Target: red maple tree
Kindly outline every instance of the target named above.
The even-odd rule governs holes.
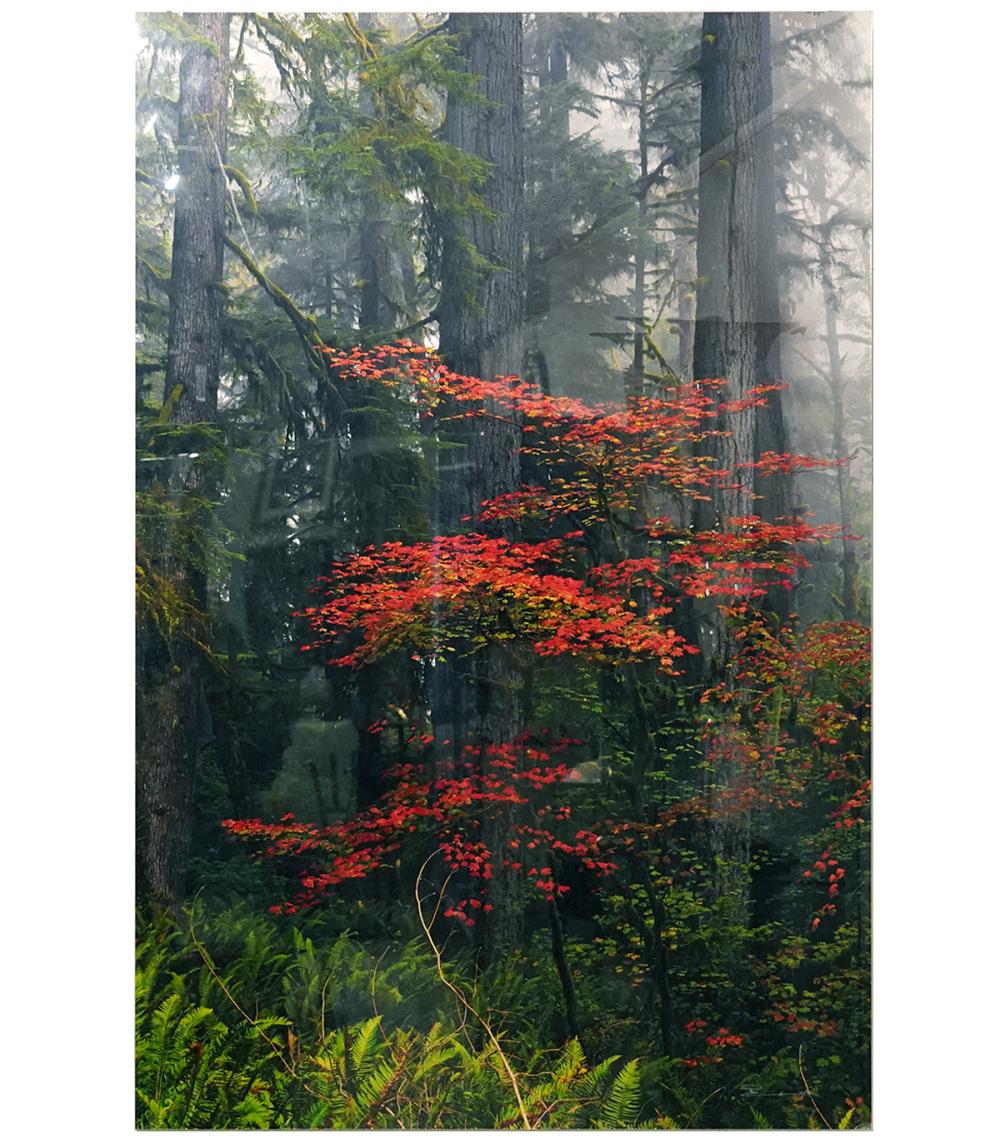
[[[338,824],[321,826],[297,821],[291,812],[274,825],[255,820],[226,821],[229,833],[259,843],[265,855],[303,855],[315,863],[301,874],[301,891],[274,912],[298,912],[344,882],[367,877],[412,843],[438,850],[452,871],[464,871],[475,887],[443,912],[469,925],[492,911],[491,887],[500,866],[522,876],[528,888],[550,901],[568,892],[572,871],[608,875],[622,849],[686,818],[721,816],[757,804],[795,808],[816,756],[791,752],[773,696],[780,687],[796,700],[816,744],[837,747],[839,733],[856,717],[838,703],[814,699],[807,681],[840,656],[853,669],[867,640],[862,628],[815,628],[803,643],[787,627],[775,635],[752,611],[773,584],[788,587],[807,562],[799,547],[838,534],[796,518],[771,523],[750,515],[701,531],[681,524],[683,506],[711,499],[714,488],[752,483],[755,471],[769,475],[837,465],[838,461],[768,453],[733,474],[720,468],[711,447],[721,413],[766,403],[777,385],[761,386],[737,402],[727,401],[725,380],[701,380],[614,405],[553,396],[517,378],[483,380],[451,372],[431,350],[407,341],[371,350],[324,350],[334,378],[375,380],[404,394],[429,433],[468,418],[508,420],[520,427],[525,466],[538,480],[485,502],[467,532],[410,544],[389,542],[345,556],[315,581],[316,603],[300,610],[310,638],[300,649],[323,652],[329,664],[352,670],[399,650],[425,665],[490,646],[504,646],[523,665],[543,659],[576,659],[624,671],[646,665],[668,679],[679,675],[678,660],[698,654],[697,646],[671,625],[680,602],[710,597],[733,622],[742,652],[733,676],[704,694],[704,703],[731,715],[705,728],[705,760],[721,755],[738,764],[721,794],[671,803],[651,823],[635,818],[601,826],[580,826],[565,789],[575,770],[573,740],[528,730],[509,742],[434,746],[434,734],[414,726],[405,737],[381,801]],[[500,805],[508,811],[503,849],[486,847],[482,825]],[[837,809],[837,824],[852,825],[864,784]],[[497,522],[517,522],[533,541],[489,534]],[[829,777],[846,778],[852,771],[831,755]],[[825,913],[839,894],[836,877],[826,885]],[[829,850],[809,872],[829,870]],[[672,500],[679,515],[656,514]]]

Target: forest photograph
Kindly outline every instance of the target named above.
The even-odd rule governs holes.
[[[140,12],[135,18],[135,886],[134,1123],[137,1130],[867,1130],[873,1128],[871,968],[872,258],[872,21],[870,12],[678,12]]]

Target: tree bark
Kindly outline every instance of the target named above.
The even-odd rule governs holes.
[[[453,14],[448,21],[449,34],[457,37],[467,70],[480,77],[479,92],[489,103],[473,103],[449,98],[443,131],[446,142],[492,165],[480,195],[491,216],[475,212],[461,220],[450,218],[442,224],[442,292],[439,306],[441,354],[453,370],[487,379],[521,372],[525,283],[524,252],[525,237],[522,62],[522,31],[520,14]],[[520,429],[508,420],[476,419],[465,433],[449,428],[445,435],[459,445],[443,461],[436,519],[439,533],[465,529],[468,518],[477,516],[482,500],[517,489],[520,482]]]
[[[179,383],[184,389],[172,415],[178,424],[213,420],[216,414],[220,348],[219,333],[223,307],[222,279],[225,225],[226,178],[223,169],[226,154],[229,15],[205,13],[185,16],[204,41],[189,45],[181,62],[177,149],[180,180],[176,191],[172,254],[171,289],[166,390],[168,397]]]
[[[776,200],[772,124],[773,117],[768,14],[755,13],[705,13],[702,48],[701,158],[697,252],[698,284],[693,366],[695,378],[727,378],[730,399],[742,398],[753,386],[780,378],[778,284],[776,266]],[[741,411],[723,417],[722,428],[732,433],[716,441],[719,464],[739,478],[738,464],[751,462],[760,450],[784,450],[784,435],[780,400],[775,395],[766,409]],[[771,518],[788,513],[787,483],[775,479],[758,482],[755,492],[762,496],[755,504],[750,488],[719,490],[714,510],[719,520],[759,513]]]
[[[773,114],[768,14],[756,13],[705,13],[701,51],[701,148],[697,249],[698,285],[693,367],[695,378],[727,378],[726,399],[742,399],[754,386],[779,378],[779,317],[776,260],[776,197],[772,129]],[[740,464],[752,463],[760,451],[785,449],[780,402],[773,401],[765,410],[747,409],[722,416],[719,428],[730,433],[715,440],[716,459],[729,476],[715,493],[713,505],[698,504],[697,523],[704,528],[756,513],[770,519],[788,513],[785,483],[772,479],[753,488]],[[716,865],[716,895],[730,899],[734,920],[745,920],[749,910],[748,872],[750,829],[747,815],[719,813],[709,819],[706,845]],[[718,671],[730,677],[733,652],[715,610],[700,619],[699,644],[704,648],[714,626]],[[708,797],[734,780],[732,772],[720,767],[714,775]],[[785,615],[790,606],[786,594],[769,598],[769,607]]]
[[[462,373],[486,378],[519,373],[522,367],[525,266],[522,17],[514,13],[451,14],[447,32],[456,37],[466,70],[479,77],[478,92],[489,102],[475,103],[449,98],[443,129],[446,142],[492,165],[480,193],[489,213],[444,221],[442,240],[442,293],[439,306],[440,350],[448,365]],[[460,746],[468,733],[481,742],[509,741],[520,731],[519,676],[504,650],[489,648],[475,655],[459,655],[437,668],[432,680],[432,710],[439,745],[447,737]],[[456,445],[446,451],[439,466],[435,533],[462,531],[478,514],[482,501],[517,489],[520,483],[520,428],[509,420],[487,417],[465,421],[461,432],[451,423],[444,436]],[[498,815],[482,826],[483,838],[494,853],[493,911],[482,941],[486,961],[515,942],[518,924],[510,908],[510,872],[499,863],[506,837],[504,818]]]
[[[541,217],[536,210],[529,230],[526,275],[526,308],[529,336],[525,373],[547,393],[551,392],[552,381],[545,344],[553,305],[571,294],[566,283],[558,280],[558,258],[572,243],[572,219],[562,194],[562,183],[566,177],[563,156],[570,139],[570,113],[563,97],[569,75],[569,58],[558,16],[546,19],[538,80],[540,89],[556,89],[556,100],[563,100],[561,105],[541,109],[551,131],[551,148],[547,155],[539,156],[535,165],[534,178],[528,177],[532,193],[554,208]]]
[[[695,377],[693,373],[693,359],[696,318],[696,305],[695,282],[697,274],[696,263],[696,246],[693,236],[679,235],[675,244],[678,286],[678,325],[679,330],[677,368],[677,373],[684,382],[690,382]]]
[[[480,194],[495,218],[476,213],[461,221],[446,222],[442,255],[442,297],[440,307],[440,340],[442,352],[455,370],[484,377],[519,372],[522,356],[524,293],[524,183],[522,42],[521,15],[513,13],[451,14],[448,23],[448,34],[456,36],[468,71],[480,77],[479,92],[489,103],[473,103],[449,98],[443,129],[445,141],[493,165]]]
[[[449,98],[443,129],[446,142],[492,165],[480,195],[492,217],[479,213],[442,223],[442,291],[439,306],[440,350],[448,365],[460,373],[487,378],[521,372],[525,283],[524,251],[525,237],[522,60],[522,31],[520,14],[453,14],[448,21],[448,33],[457,37],[467,71],[480,76],[479,93],[490,103],[482,104]],[[469,519],[477,517],[482,500],[517,489],[520,483],[520,430],[508,421],[486,418],[474,421],[466,433],[449,429],[446,436],[459,445],[447,453],[441,468],[440,497],[436,515],[440,533],[464,529]]]
[[[226,156],[227,92],[230,16],[222,14],[188,14],[185,18],[199,38],[185,48],[179,74],[178,149],[180,179],[175,200],[165,398],[175,424],[211,423],[216,417],[219,370],[226,185],[223,164]],[[192,827],[194,779],[199,743],[198,718],[202,695],[202,653],[190,637],[167,641],[163,635],[146,632],[139,635],[137,746],[138,890],[144,901],[175,908],[182,898]],[[162,557],[161,570],[195,609],[204,611],[206,594],[204,565],[186,553],[168,552]],[[211,497],[199,466],[177,466],[171,496],[182,502]],[[191,519],[193,531],[206,529],[197,509]]]

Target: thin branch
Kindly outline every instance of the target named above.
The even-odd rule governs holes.
[[[189,932],[195,948],[212,977],[222,990],[226,997],[237,1011],[267,1042],[272,1048],[284,1067],[293,1078],[297,1076],[294,1065],[285,1059],[280,1044],[269,1036],[263,1027],[243,1009],[234,997],[223,979],[217,971],[210,957],[195,933],[194,922],[194,909],[189,915]]]
[[[435,307],[426,317],[417,320],[403,327],[395,329],[392,334],[394,339],[397,339],[411,331],[418,329],[438,320],[439,316],[439,308]]]
[[[306,349],[310,370],[320,378],[323,383],[329,383],[329,376],[324,362],[315,347],[323,342],[314,320],[300,311],[288,295],[282,289],[272,282],[244,248],[229,236],[225,236],[224,240],[227,247],[237,255],[246,268],[275,303],[290,318]]]
[[[370,984],[370,997],[372,1006],[373,1014],[376,1018],[381,1036],[386,1043],[389,1044],[389,1038],[381,1022],[381,1016],[378,1009],[376,997],[377,971],[382,958],[389,952],[389,948],[387,947],[378,958],[373,966]]]
[[[444,971],[441,951],[434,940],[428,923],[425,918],[419,889],[428,863],[442,850],[437,849],[424,861],[417,875],[415,886],[415,898],[418,915],[422,929],[435,957],[437,973],[440,980],[468,1011],[479,1021],[497,1052],[504,1069],[510,1081],[525,1129],[529,1130],[533,1128],[523,1101],[517,1077],[507,1058],[499,1041],[492,1028],[486,1020],[474,1007],[459,987],[449,980]],[[439,906],[443,889],[438,901]]]
[[[813,1107],[827,1129],[832,1131],[833,1127],[828,1121],[818,1105],[810,1089],[805,1073],[803,1061],[803,1057],[804,1045],[800,1043],[798,1053],[798,1064],[801,1078],[807,1095]]]
[[[829,373],[811,358],[795,346],[793,349],[796,354],[815,370],[817,374],[827,382],[831,381]]]

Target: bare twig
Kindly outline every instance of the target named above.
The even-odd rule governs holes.
[[[830,382],[830,373],[822,367],[797,347],[793,349],[797,355],[816,371],[817,374],[826,381]]]
[[[195,933],[194,922],[194,908],[188,916],[190,935],[195,948],[212,977],[222,990],[228,1000],[237,1011],[267,1042],[291,1076],[297,1077],[294,1065],[285,1058],[280,1044],[268,1035],[263,1026],[247,1013],[234,997],[223,979],[217,971],[209,955]]]
[[[800,1043],[798,1053],[798,1064],[801,1078],[807,1095],[813,1107],[827,1129],[832,1131],[833,1127],[828,1121],[818,1105],[812,1093],[805,1073],[803,1061],[804,1045]]]
[[[429,925],[424,915],[420,891],[421,882],[427,866],[434,856],[442,850],[438,849],[425,860],[418,873],[415,884],[415,898],[419,920],[425,936],[434,954],[438,977],[445,986],[467,1010],[473,1014],[482,1026],[497,1052],[504,1070],[510,1081],[525,1130],[531,1130],[533,1126],[530,1120],[522,1098],[517,1077],[505,1054],[497,1037],[489,1023],[474,1007],[459,987],[449,980],[444,971],[442,951],[434,941]],[[435,911],[436,916],[443,894],[443,887]]]
[[[325,1031],[326,993],[327,987],[332,977],[333,973],[332,970],[327,976],[321,989],[320,1012],[320,1038],[321,1044],[325,1043],[326,1036]]]
[[[378,957],[373,967],[370,985],[370,997],[374,1016],[376,1017],[381,1036],[388,1045],[389,1039],[381,1022],[381,1017],[378,1009],[376,997],[376,980],[378,967],[382,959],[390,949],[386,947],[382,954]]]
[[[717,1088],[704,1097],[690,1117],[684,1129],[689,1128],[705,1104],[715,1095],[723,1090],[725,1087],[724,1085]]]
[[[439,316],[439,310],[436,306],[426,317],[419,319],[404,326],[395,329],[392,333],[393,338],[397,339],[410,332],[438,320]]]

